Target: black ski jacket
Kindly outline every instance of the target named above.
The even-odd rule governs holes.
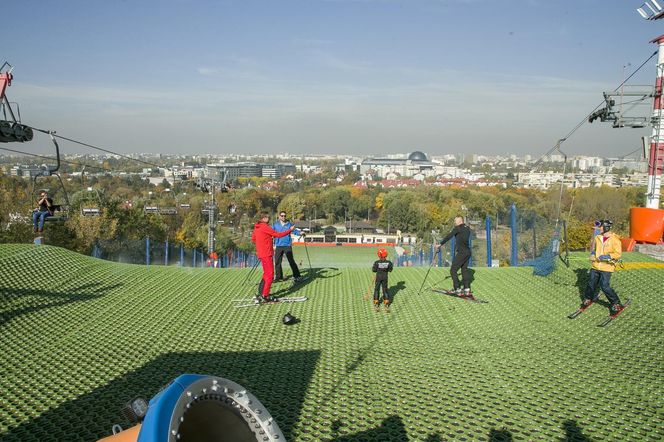
[[[393,263],[388,260],[378,260],[373,263],[372,271],[376,273],[376,281],[388,280],[388,272],[391,272],[393,269]]]
[[[470,243],[471,230],[466,224],[461,224],[454,227],[454,229],[446,236],[442,239],[440,245],[442,246],[453,237],[455,237],[455,244],[456,254],[471,254]]]

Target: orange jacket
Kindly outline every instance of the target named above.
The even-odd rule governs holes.
[[[612,259],[617,260],[621,258],[622,248],[620,238],[614,233],[610,231],[604,234],[599,234],[594,237],[594,245],[591,256],[592,268],[600,271],[611,272],[615,271],[615,263],[598,260],[601,255],[609,255]]]
[[[254,225],[254,229],[252,235],[252,242],[254,242],[256,246],[256,254],[258,258],[261,258],[273,256],[273,242],[272,238],[275,237],[279,238],[290,234],[292,230],[286,230],[282,232],[278,232],[273,229],[265,222],[259,221]]]

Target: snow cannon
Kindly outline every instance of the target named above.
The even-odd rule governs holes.
[[[134,415],[133,420],[140,423],[124,431],[114,425],[114,435],[99,440],[98,442],[196,442],[218,441],[249,442],[260,441],[281,442],[285,441],[285,437],[268,411],[258,399],[245,388],[235,382],[219,377],[194,374],[183,374],[174,380],[148,402],[134,399],[123,412],[127,417]]]

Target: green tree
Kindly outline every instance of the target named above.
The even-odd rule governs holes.
[[[348,188],[344,187],[333,187],[325,190],[321,196],[321,205],[329,222],[333,223],[339,220],[343,220],[345,218],[349,200],[350,200],[350,192]]]
[[[306,203],[303,197],[298,193],[292,193],[285,196],[279,203],[278,207],[278,211],[284,211],[291,220],[299,220],[304,218],[306,206]]]

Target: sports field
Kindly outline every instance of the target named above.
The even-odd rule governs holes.
[[[573,321],[565,316],[576,309],[588,274],[585,254],[574,255],[569,269],[560,266],[548,277],[534,277],[530,268],[475,268],[473,290],[489,304],[478,304],[433,293],[428,286],[451,287],[446,269],[433,268],[423,291],[417,294],[428,267],[398,268],[389,276],[394,302],[391,313],[375,312],[364,297],[372,277],[369,267],[376,250],[347,252],[354,256],[332,259],[330,248],[308,247],[313,269],[309,271],[303,248],[295,249],[311,279],[293,290],[286,282],[272,286],[276,296],[308,296],[308,302],[237,309],[233,300],[253,296],[259,275],[255,272],[247,285],[243,283],[251,269],[229,270],[127,265],[98,260],[51,246],[0,245],[0,441],[92,441],[111,434],[112,424],[127,425],[119,409],[134,396],[151,397],[181,373],[210,374],[228,378],[248,388],[266,406],[290,441],[528,441],[657,441],[664,440],[664,272],[659,263],[641,254],[625,253],[625,269],[616,273],[611,281],[622,299],[632,298],[632,305],[607,328],[596,327],[608,315],[606,306],[597,304]],[[285,327],[280,318],[290,310],[301,322]]]

